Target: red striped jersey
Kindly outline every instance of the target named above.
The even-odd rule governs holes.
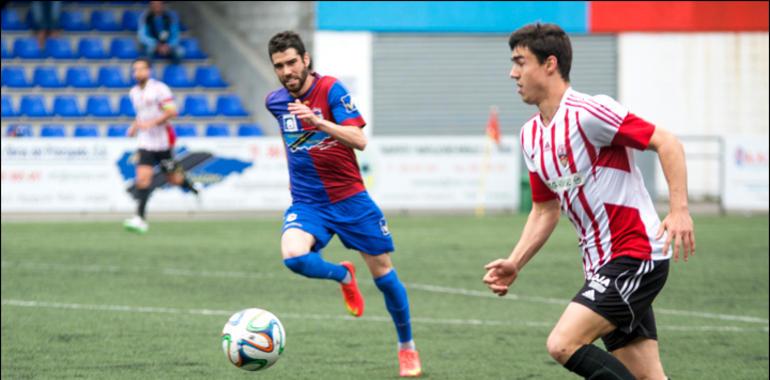
[[[614,258],[624,256],[645,259],[661,260],[670,258],[670,252],[662,253],[665,234],[659,241],[654,238],[661,223],[635,163],[633,149],[645,150],[656,127],[631,113],[614,99],[604,95],[591,96],[577,92],[570,87],[563,96],[558,109],[549,125],[544,125],[538,113],[521,128],[520,141],[525,162],[530,174],[533,202],[541,202],[553,199],[559,199],[562,213],[571,221],[578,235],[586,278],[590,278],[604,265]]]
[[[131,101],[136,113],[136,120],[143,121],[155,119],[159,117],[163,114],[166,107],[171,107],[176,108],[172,92],[166,84],[160,81],[150,78],[142,89],[138,84],[132,87],[129,94]],[[138,148],[154,151],[162,151],[172,149],[174,145],[176,135],[170,123],[166,123],[145,130],[140,128],[137,132]]]

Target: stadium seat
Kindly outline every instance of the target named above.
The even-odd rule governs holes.
[[[112,109],[110,105],[110,101],[109,96],[105,95],[91,95],[88,97],[86,109],[87,114],[96,117],[113,117],[118,116]]]
[[[168,86],[178,88],[190,88],[195,87],[196,84],[188,77],[186,68],[182,65],[167,65],[164,70],[163,75],[163,82],[167,84]]]
[[[1,25],[3,31],[11,31],[26,30],[30,28],[26,20],[21,17],[18,10],[6,8],[2,10],[2,16]]]
[[[33,84],[27,81],[24,69],[22,66],[3,66],[1,71],[2,79],[2,85],[15,88],[28,88],[33,86]]]
[[[135,31],[139,28],[138,27],[139,19],[143,11],[139,10],[124,10],[122,17],[122,26],[124,30]]]
[[[99,85],[109,88],[127,88],[131,86],[130,82],[124,79],[120,67],[116,66],[104,66],[99,68],[98,81]]]
[[[14,42],[13,53],[15,57],[25,59],[40,59],[44,58],[44,52],[39,48],[37,40],[34,38],[23,37],[25,38],[17,38]]]
[[[79,124],[75,126],[73,137],[99,137],[99,127],[95,124]]]
[[[174,130],[177,137],[197,137],[198,133],[197,132],[197,128],[195,124],[178,124],[174,126]]]
[[[136,59],[139,55],[136,43],[134,38],[127,38],[117,37],[112,40],[110,46],[110,53],[111,57],[121,59]]]
[[[23,95],[21,101],[20,109],[19,111],[20,115],[31,117],[49,117],[50,115],[45,106],[44,97],[41,95]]]
[[[13,58],[13,55],[9,49],[8,50],[7,44],[5,39],[2,39],[2,59],[9,59]]]
[[[206,131],[206,137],[229,137],[230,135],[229,125],[225,123],[212,123],[207,126]]]
[[[122,137],[127,137],[127,133],[129,126],[128,124],[111,124],[108,126],[107,137],[115,138]]]
[[[134,117],[136,116],[135,110],[131,101],[130,97],[126,94],[121,96],[119,103],[119,113],[121,116]]]
[[[94,80],[91,75],[89,68],[85,66],[72,66],[67,69],[66,76],[66,85],[77,88],[94,88],[98,87],[97,83]]]
[[[78,48],[79,53],[82,58],[93,59],[105,59],[109,57],[105,51],[103,46],[102,39],[97,37],[84,37],[79,41]]]
[[[47,56],[52,58],[59,59],[77,59],[78,55],[73,51],[72,46],[70,39],[66,38],[56,37],[52,37],[47,39],[45,47],[45,51]]]
[[[53,114],[62,117],[73,118],[85,116],[78,105],[77,97],[73,95],[57,95],[54,99]]]
[[[18,115],[13,106],[11,96],[3,94],[2,97],[2,105],[1,107],[2,111],[2,115],[1,115],[3,118],[8,117],[14,117],[18,116]]]
[[[264,134],[260,126],[257,124],[244,123],[246,124],[240,124],[238,131],[238,136],[242,137],[263,136]]]
[[[7,128],[6,132],[6,136],[11,137],[33,137],[33,133],[32,129],[30,125],[22,124],[17,125],[12,125]]]
[[[184,58],[189,59],[204,59],[208,56],[201,50],[199,45],[197,39],[193,38],[183,38],[180,40],[180,44],[184,49]]]
[[[196,83],[200,86],[208,88],[224,88],[229,85],[221,78],[220,72],[217,67],[212,65],[213,66],[201,66],[197,67],[196,71],[195,76]]]
[[[83,11],[77,10],[62,10],[60,17],[60,27],[65,31],[87,31],[91,29],[90,24],[87,22]]]
[[[100,9],[94,10],[91,14],[91,27],[99,31],[114,32],[123,30],[122,24],[118,20],[115,14],[112,10],[105,10]]]
[[[65,83],[59,79],[57,67],[55,66],[39,66],[35,68],[33,76],[33,84],[40,87],[47,88],[61,88],[65,87]]]
[[[184,109],[182,114],[185,115],[197,117],[206,117],[213,116],[214,112],[209,109],[207,96],[202,94],[190,94],[185,98]]]
[[[226,116],[235,117],[241,117],[250,115],[245,111],[243,107],[239,97],[234,94],[227,94],[225,95],[220,95],[217,100],[217,106],[216,110],[217,114]]]
[[[66,132],[64,126],[60,124],[43,124],[40,134],[40,137],[47,138],[61,138],[66,137]]]

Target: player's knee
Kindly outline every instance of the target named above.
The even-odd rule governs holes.
[[[549,336],[546,343],[546,347],[550,356],[559,363],[563,364],[567,362],[570,357],[577,349],[576,345],[571,343],[565,336],[554,331]]]

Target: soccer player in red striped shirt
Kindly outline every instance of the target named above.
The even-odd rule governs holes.
[[[668,274],[668,264],[672,254],[676,262],[681,252],[685,261],[696,251],[693,224],[688,209],[685,157],[682,145],[672,134],[636,116],[612,98],[602,95],[590,96],[571,89],[569,76],[572,56],[571,43],[565,32],[555,24],[537,24],[526,25],[513,33],[509,40],[513,63],[510,75],[516,82],[523,102],[538,106],[539,113],[525,123],[521,131],[521,147],[530,178],[533,206],[519,241],[508,258],[490,262],[483,280],[494,293],[504,296],[518,274],[548,239],[562,214],[569,219],[578,234],[586,283],[576,294],[548,337],[547,346],[550,355],[569,370],[588,379],[666,379],[660,359],[652,302],[664,285]],[[668,183],[670,210],[662,222],[659,218],[634,161],[634,150],[656,150]],[[601,337],[609,353],[592,344]]]

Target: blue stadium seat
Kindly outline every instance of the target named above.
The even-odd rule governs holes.
[[[82,117],[85,116],[78,105],[77,97],[73,95],[57,95],[54,99],[53,113],[58,116],[62,117],[73,118]]]
[[[61,138],[66,137],[66,132],[64,126],[60,124],[43,124],[40,134],[40,137],[47,138]]]
[[[110,46],[110,54],[113,58],[126,59],[133,59],[137,58],[139,54],[136,43],[134,38],[127,38],[117,37],[112,40]]]
[[[168,86],[178,88],[190,88],[195,87],[196,83],[188,77],[186,68],[182,65],[167,65],[164,70],[163,75],[163,82],[167,84]]]
[[[229,137],[230,135],[229,125],[225,123],[212,123],[207,126],[206,131],[206,137]]]
[[[238,117],[249,116],[248,112],[244,109],[239,97],[234,94],[228,94],[224,95],[220,95],[217,100],[217,106],[216,110],[217,114],[227,116],[234,117]]]
[[[100,9],[94,10],[91,14],[91,27],[99,31],[105,31],[110,32],[119,31],[123,30],[122,24],[118,20],[115,14],[112,10],[105,10]]]
[[[183,115],[198,117],[206,117],[213,116],[215,113],[210,110],[209,108],[207,96],[202,94],[189,94],[185,99]]]
[[[20,110],[20,114],[25,116],[32,117],[49,117],[50,115],[45,106],[44,97],[41,95],[23,95],[21,101]]]
[[[74,137],[78,137],[82,138],[87,137],[99,137],[99,127],[95,124],[77,124],[75,128],[73,135]]]
[[[261,128],[258,124],[245,123],[239,125],[238,132],[238,136],[242,137],[263,136],[264,134]]]
[[[127,88],[131,86],[130,82],[124,79],[122,72],[120,67],[116,66],[104,66],[99,68],[98,81],[99,85],[109,88]]]
[[[107,136],[112,138],[127,137],[127,133],[129,126],[128,124],[110,124],[108,127]]]
[[[137,31],[138,27],[139,18],[143,11],[139,10],[124,10],[122,17],[122,26],[124,30]]]
[[[47,39],[45,48],[45,52],[47,56],[52,58],[59,59],[77,59],[78,55],[73,51],[72,46],[70,39],[66,38],[56,37],[52,37]]]
[[[103,46],[102,39],[97,37],[84,37],[79,41],[78,48],[79,53],[81,57],[89,59],[105,59],[109,57],[105,51]]]
[[[213,66],[201,66],[197,67],[196,71],[195,76],[196,83],[200,86],[208,88],[224,88],[229,85],[223,80],[217,67],[212,65]]]
[[[180,44],[184,49],[184,58],[189,59],[204,59],[208,57],[201,49],[196,38],[183,38],[180,40]]]
[[[14,42],[13,52],[14,56],[19,58],[26,59],[40,59],[45,58],[44,53],[39,47],[36,38],[31,38],[25,37],[23,38],[17,38]]]
[[[33,82],[35,86],[46,88],[61,88],[65,87],[65,83],[59,79],[57,67],[55,66],[39,66],[35,68],[33,76]]]
[[[12,103],[12,99],[11,96],[3,94],[2,97],[2,115],[0,115],[4,118],[9,117],[14,117],[18,116],[18,114],[14,108]]]
[[[177,137],[197,137],[198,133],[197,132],[197,128],[195,124],[178,124],[174,126],[175,133]]]
[[[87,22],[83,11],[79,10],[62,10],[60,17],[60,27],[65,31],[87,31],[91,29],[90,23]]]
[[[11,52],[8,48],[5,39],[2,39],[2,59],[9,59],[13,58],[13,54]]]
[[[135,110],[131,101],[130,97],[126,94],[121,96],[119,103],[119,113],[121,116],[134,117],[136,116]]]
[[[26,20],[22,18],[17,10],[13,9],[6,8],[2,10],[2,16],[1,25],[3,31],[9,31],[26,30],[30,28]]]
[[[97,83],[94,80],[91,75],[89,68],[85,66],[72,66],[67,69],[66,76],[66,85],[77,88],[94,88],[98,87]]]
[[[118,116],[112,109],[108,95],[91,95],[88,97],[86,109],[87,114],[96,117],[113,117]]]
[[[3,66],[1,71],[2,79],[2,85],[15,88],[28,88],[33,86],[33,84],[27,81],[24,69],[22,66]]]
[[[26,124],[19,124],[15,125],[12,125],[8,127],[6,132],[6,136],[11,137],[33,137],[33,132],[31,126]]]

